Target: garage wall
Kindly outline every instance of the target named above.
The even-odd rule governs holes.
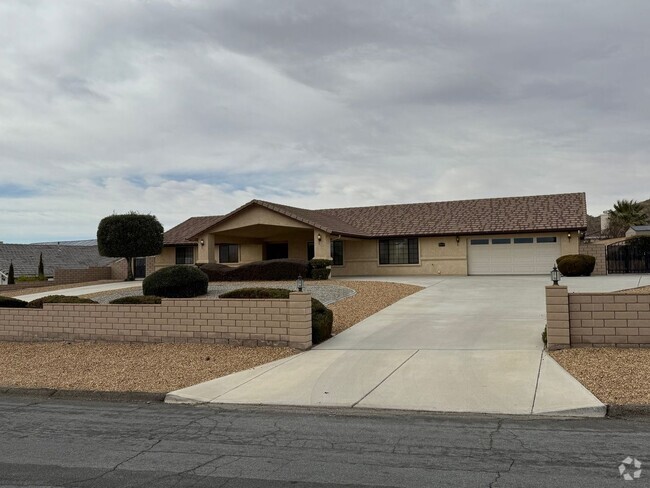
[[[332,277],[374,275],[380,276],[413,275],[467,275],[467,247],[466,240],[463,236],[458,243],[455,237],[443,237],[439,238],[425,237],[419,239],[419,250],[420,260],[419,264],[389,265],[379,265],[379,245],[377,239],[361,240],[344,240],[343,249],[344,266],[332,266]]]

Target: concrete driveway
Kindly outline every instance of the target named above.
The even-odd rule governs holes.
[[[202,402],[318,406],[332,406],[510,414],[604,415],[606,407],[543,351],[541,335],[545,322],[544,286],[549,283],[548,278],[537,276],[488,277],[382,278],[386,280],[420,284],[425,289],[385,309],[310,351],[266,365],[170,393],[165,401],[179,403]],[[573,291],[584,290],[606,291],[650,284],[650,277],[624,276],[569,279],[564,281]]]

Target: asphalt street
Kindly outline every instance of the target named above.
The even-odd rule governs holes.
[[[281,407],[199,406],[111,403],[12,397],[0,397],[0,486],[79,487],[140,486],[173,487],[318,487],[369,486],[386,487],[473,486],[554,487],[650,486],[650,419],[645,417],[622,419],[573,419],[446,415],[425,413],[335,409],[302,409]],[[640,477],[627,483],[619,473],[619,464],[629,456],[642,462]],[[624,471],[633,475],[636,468]]]

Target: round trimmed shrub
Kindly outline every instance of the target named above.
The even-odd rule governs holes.
[[[326,269],[312,269],[311,272],[311,278],[315,280],[327,280],[329,277],[330,273],[330,269],[324,268]]]
[[[311,298],[312,310],[312,343],[317,344],[326,340],[332,336],[333,316],[333,312],[329,309],[317,299]],[[219,298],[277,299],[288,299],[291,291],[287,289],[261,288],[245,288],[234,290],[220,295]]]
[[[136,304],[134,305],[143,304],[161,304],[162,300],[161,297],[151,295],[147,295],[143,296],[137,295],[139,296],[130,296],[118,298],[113,300],[108,303],[113,304]]]
[[[83,304],[94,304],[98,302],[88,298],[82,298],[77,296],[55,295],[50,295],[48,296],[42,297],[31,301],[27,304],[27,308],[37,308],[42,309],[44,303],[60,303]]]
[[[0,308],[25,308],[28,303],[22,300],[10,297],[0,296]]]
[[[562,275],[571,277],[574,276],[589,276],[593,272],[596,261],[595,257],[587,255],[565,255],[557,259],[557,266]]]
[[[143,294],[169,298],[190,298],[207,294],[208,284],[208,276],[196,267],[183,265],[176,265],[161,269],[153,273],[144,279],[143,284]]]

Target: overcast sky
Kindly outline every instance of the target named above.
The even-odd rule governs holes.
[[[597,215],[619,199],[650,199],[650,2],[646,0],[533,1],[519,0],[361,1],[357,0],[111,1],[1,1],[0,15],[0,241],[15,242],[93,238],[101,217],[132,210],[155,214],[167,229],[191,216],[223,214],[254,198],[313,208],[380,204],[585,191],[590,214]]]

